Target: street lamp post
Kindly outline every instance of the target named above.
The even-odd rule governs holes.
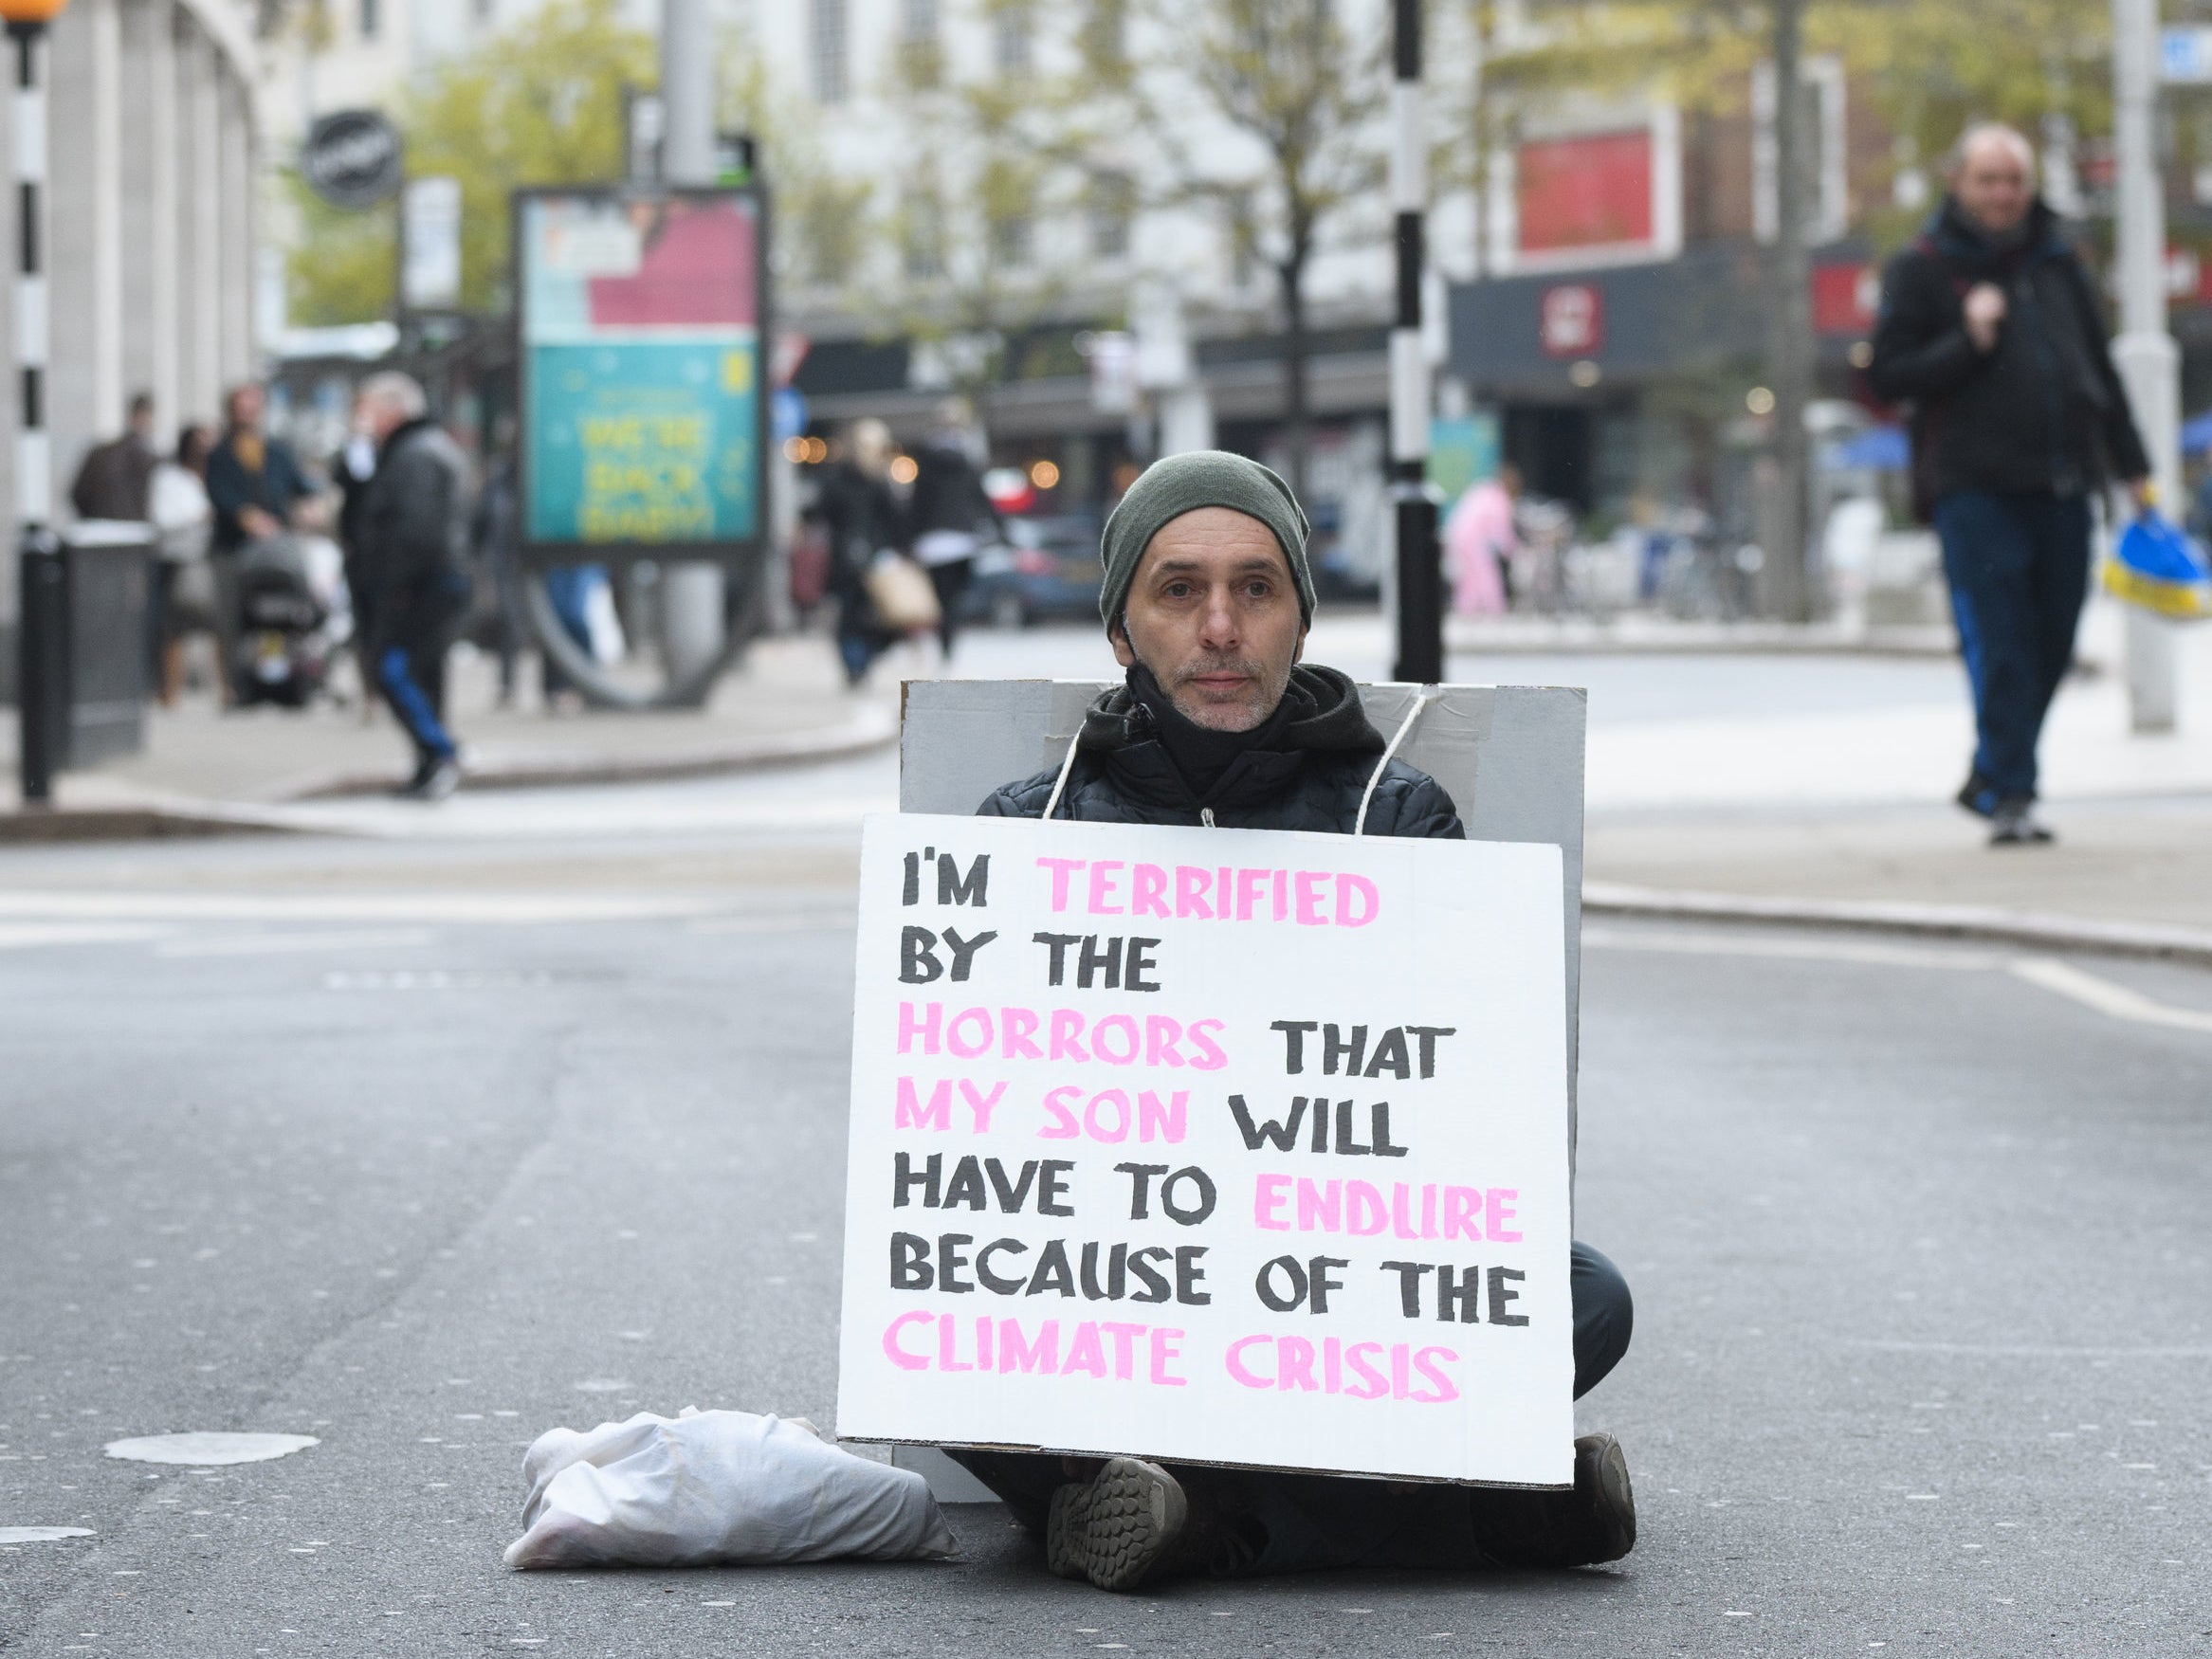
[[[2150,462],[2159,501],[2169,513],[2179,505],[2179,349],[2167,329],[2165,280],[2165,220],[2163,188],[2155,146],[2159,0],[2112,0],[2117,264],[2120,331],[2111,350]],[[2138,732],[2168,732],[2176,727],[2178,698],[2174,625],[2135,605],[2128,605],[2126,648],[2131,728]]]
[[[52,774],[59,757],[45,691],[52,672],[46,654],[58,648],[49,622],[62,577],[57,541],[46,524],[52,513],[50,444],[46,423],[49,341],[46,218],[46,118],[41,69],[46,29],[68,0],[0,0],[0,17],[16,50],[14,144],[20,216],[15,315],[19,410],[15,478],[21,556],[18,595],[19,757],[22,799],[39,805],[51,799]]]
[[[1394,0],[1393,141],[1389,167],[1396,246],[1396,312],[1389,348],[1390,393],[1389,450],[1396,521],[1397,652],[1394,678],[1429,684],[1443,680],[1442,574],[1437,537],[1437,509],[1426,483],[1431,421],[1429,368],[1422,333],[1422,291],[1425,257],[1426,147],[1422,96],[1422,0]]]

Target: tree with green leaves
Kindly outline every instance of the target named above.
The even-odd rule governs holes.
[[[404,97],[396,114],[412,176],[454,176],[462,191],[462,303],[468,310],[497,310],[508,301],[511,191],[525,186],[603,182],[621,177],[625,154],[622,98],[625,85],[649,87],[658,81],[653,38],[623,22],[615,0],[557,0],[466,54],[437,65]],[[360,321],[390,315],[395,269],[394,218],[391,211],[341,216],[312,203],[303,213],[305,234],[289,261],[293,317],[303,322]]]

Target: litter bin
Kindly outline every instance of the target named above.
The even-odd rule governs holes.
[[[92,520],[58,533],[37,527],[26,533],[21,548],[19,687],[22,793],[26,802],[50,799],[53,774],[135,752],[143,745],[145,703],[150,691],[147,649],[155,532],[149,524]]]

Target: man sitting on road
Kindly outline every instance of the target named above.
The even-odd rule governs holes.
[[[1465,838],[1453,800],[1435,779],[1398,759],[1380,765],[1385,746],[1345,674],[1300,661],[1314,603],[1306,516],[1282,480],[1259,464],[1224,452],[1197,452],[1160,461],[1134,483],[1104,529],[1102,615],[1125,681],[1093,704],[1064,765],[997,791],[980,808],[984,815],[1354,833],[1405,836]],[[1634,1498],[1623,1455],[1610,1434],[1578,1439],[1571,1492],[1530,1492],[1313,1474],[986,1451],[953,1452],[1044,1540],[1048,1568],[1119,1592],[1178,1573],[1247,1574],[1329,1567],[1575,1566],[1620,1559],[1635,1543]],[[1571,1260],[1576,1396],[1595,1386],[1626,1353],[1633,1321],[1629,1288],[1608,1259],[1578,1241]]]

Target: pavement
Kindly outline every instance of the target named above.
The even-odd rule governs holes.
[[[887,684],[866,693],[850,693],[820,640],[764,640],[721,683],[704,710],[635,712],[552,710],[526,671],[511,705],[500,702],[494,661],[466,647],[454,652],[449,672],[450,724],[462,737],[470,788],[607,784],[724,773],[864,752],[896,738],[895,690]],[[302,712],[263,705],[225,712],[208,688],[190,692],[174,709],[151,708],[143,752],[57,779],[58,824],[22,811],[16,775],[17,727],[12,717],[0,726],[0,837],[64,839],[100,832],[97,814],[114,814],[129,822],[166,816],[175,829],[252,820],[257,808],[293,801],[383,794],[405,780],[412,763],[405,738],[380,702],[362,702],[349,658],[338,674],[344,704],[325,700]]]
[[[1620,1654],[2184,1655],[2212,1640],[2200,1541],[2212,1524],[2212,1438],[2201,1410],[2212,1326],[2202,1286],[2212,1251],[2212,975],[2187,967],[1764,928],[1593,920],[1585,935],[1579,1230],[1621,1264],[1638,1302],[1635,1347],[1579,1415],[1622,1437],[1637,1486],[1639,1546],[1614,1567],[1561,1574],[1334,1573],[1282,1580],[1174,1583],[1124,1598],[1051,1578],[996,1504],[954,1509],[964,1559],[950,1564],[509,1575],[498,1559],[519,1528],[521,1448],[541,1430],[691,1404],[778,1411],[832,1424],[855,829],[840,812],[874,757],[837,762],[811,795],[780,773],[599,791],[508,792],[453,803],[490,813],[539,802],[535,834],[283,836],[0,848],[0,1004],[12,1012],[0,1190],[0,1524],[82,1527],[85,1537],[0,1545],[0,1652],[50,1655],[912,1654]],[[226,1468],[154,1468],[103,1457],[112,1439],[186,1430],[302,1433],[319,1443],[279,1461]],[[663,829],[565,814],[640,792],[662,805]]]

